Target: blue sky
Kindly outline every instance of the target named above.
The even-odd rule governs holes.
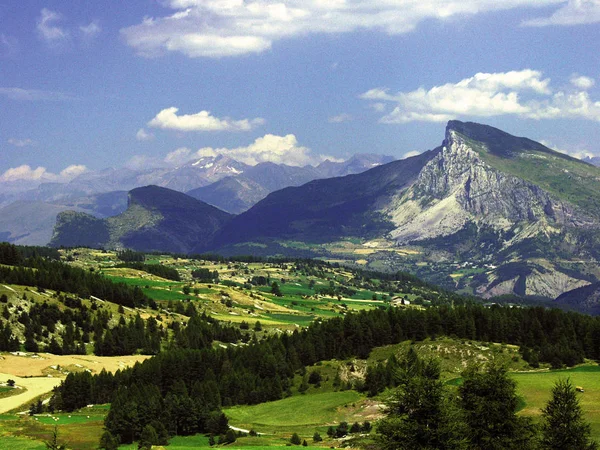
[[[0,181],[65,181],[84,171],[112,167],[147,167],[179,164],[201,155],[222,153],[252,164],[266,160],[298,165],[365,152],[389,154],[398,158],[438,146],[443,137],[446,120],[453,118],[490,124],[576,155],[600,153],[600,0],[362,0],[291,0],[283,3],[264,0],[142,0],[93,2],[71,1],[0,1]]]

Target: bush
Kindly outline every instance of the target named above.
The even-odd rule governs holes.
[[[298,434],[294,432],[290,439],[290,443],[293,445],[300,445],[302,442]]]

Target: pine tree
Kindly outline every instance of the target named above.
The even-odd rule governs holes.
[[[518,401],[516,393],[516,382],[508,377],[506,368],[495,364],[491,364],[483,370],[479,367],[470,367],[463,374],[463,383],[459,388],[460,403],[468,430],[469,448],[491,450],[520,449],[528,449],[532,444],[532,431],[530,419],[516,416]]]
[[[453,408],[449,401],[445,398],[443,384],[440,380],[440,367],[436,360],[423,361],[419,358],[415,350],[411,347],[399,365],[396,375],[396,382],[398,386],[386,403],[388,416],[380,422],[378,429],[378,438],[384,449],[392,450],[401,449],[458,449],[464,446],[463,440],[460,436],[460,422],[452,417]]]
[[[290,443],[293,445],[299,445],[301,444],[301,440],[298,434],[294,432],[290,439]]]
[[[119,446],[119,439],[113,435],[110,431],[106,430],[102,435],[100,439],[99,449],[108,450],[117,450]]]
[[[584,421],[582,411],[576,391],[569,379],[563,379],[557,381],[552,390],[552,397],[548,402],[542,412],[543,421],[542,426],[542,448],[550,450],[559,449],[579,450],[596,449],[598,445],[590,440],[590,425]]]
[[[152,425],[147,425],[143,428],[138,445],[138,449],[151,449],[153,445],[158,444],[158,436],[155,429]]]

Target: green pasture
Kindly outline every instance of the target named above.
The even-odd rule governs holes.
[[[348,407],[362,400],[364,396],[354,391],[341,391],[304,395],[299,395],[272,402],[249,406],[237,406],[223,410],[230,420],[231,425],[245,429],[253,429],[260,433],[271,434],[284,432],[290,434],[297,431],[302,437],[312,435],[317,428],[326,427],[337,424],[341,421],[348,421]]]
[[[573,386],[582,386],[585,392],[577,394],[586,419],[591,424],[593,438],[600,442],[600,365],[586,365],[570,369],[523,373],[511,373],[511,377],[517,382],[517,391],[526,404],[520,413],[538,419],[541,414],[541,410],[550,398],[552,388],[559,379],[569,378]]]

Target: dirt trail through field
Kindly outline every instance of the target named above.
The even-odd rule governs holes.
[[[0,399],[0,414],[4,413],[21,406],[22,404],[24,409],[27,409],[28,403],[38,396],[51,391],[56,386],[61,383],[61,379],[57,378],[39,377],[23,378],[12,375],[13,374],[0,373],[0,380],[5,381],[9,379],[13,379],[18,387],[24,388],[23,393]]]

